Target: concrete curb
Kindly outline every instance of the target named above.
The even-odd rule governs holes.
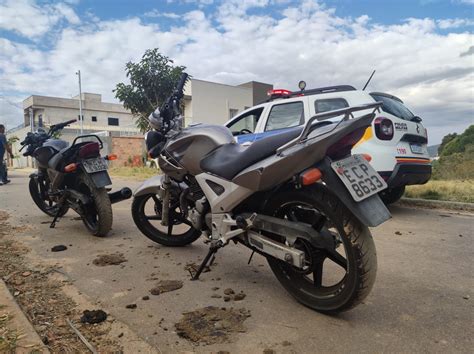
[[[401,205],[412,206],[416,206],[426,208],[437,209],[441,209],[456,210],[463,211],[474,212],[474,203],[466,203],[447,201],[432,200],[413,198],[402,198],[397,204]]]
[[[9,313],[12,317],[9,323],[9,328],[16,329],[21,336],[21,337],[17,342],[17,348],[15,349],[15,353],[29,353],[33,351],[43,353],[51,353],[44,344],[35,330],[9,291],[4,281],[0,279],[0,304],[4,306],[0,311],[0,313]]]

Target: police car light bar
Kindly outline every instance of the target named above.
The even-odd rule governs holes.
[[[269,90],[267,91],[267,95],[271,97],[275,97],[282,96],[291,95],[292,93],[291,91],[284,89],[272,89],[274,90]]]

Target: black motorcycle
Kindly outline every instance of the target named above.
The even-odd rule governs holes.
[[[65,215],[70,208],[77,212],[81,217],[88,231],[95,236],[106,236],[112,227],[113,217],[111,204],[130,198],[132,193],[128,187],[113,193],[108,193],[107,186],[112,184],[108,171],[108,160],[116,159],[116,155],[108,155],[101,158],[100,151],[103,147],[103,143],[97,135],[89,134],[76,137],[71,145],[65,141],[54,137],[61,129],[77,121],[71,120],[50,127],[48,132],[41,128],[35,133],[29,132],[26,137],[21,143],[22,147],[20,151],[26,147],[27,149],[23,156],[31,156],[35,159],[38,170],[30,175],[29,189],[32,199],[42,212],[54,218],[50,226],[53,229],[59,218]]]

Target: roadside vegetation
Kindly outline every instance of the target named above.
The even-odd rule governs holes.
[[[130,179],[143,180],[151,177],[161,173],[159,169],[155,168],[145,167],[128,167],[125,166],[121,167],[113,167],[108,170],[111,176],[115,177],[130,178]]]
[[[408,186],[406,190],[405,196],[409,198],[416,198],[453,201],[474,203],[474,125],[470,125],[462,134],[449,134],[444,137],[438,151],[439,159],[433,162],[433,172],[432,179],[425,185]]]
[[[9,324],[11,320],[11,316],[9,313],[3,312],[5,306],[0,304],[0,352],[5,353],[11,353],[15,352],[17,345],[17,341],[20,336],[17,331],[9,327]]]
[[[405,197],[410,198],[416,198],[434,200],[454,201],[457,202],[474,203],[474,180],[430,180],[427,184],[423,185],[408,186],[405,193]]]

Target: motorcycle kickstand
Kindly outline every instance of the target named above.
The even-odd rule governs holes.
[[[58,209],[50,225],[50,228],[55,228],[56,223],[59,218],[60,218],[60,214],[63,207],[64,202],[62,199],[59,204],[58,202]]]
[[[212,265],[215,259],[215,255],[218,249],[222,247],[220,244],[216,244],[218,245],[211,245],[208,253],[204,259],[196,272],[194,276],[192,276],[191,280],[197,280],[200,278],[199,277],[206,267],[209,262],[209,266]]]

